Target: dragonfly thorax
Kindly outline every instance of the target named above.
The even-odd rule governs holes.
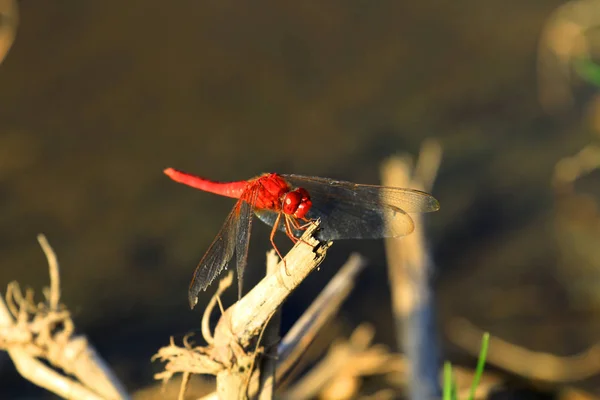
[[[304,218],[307,213],[311,208],[312,204],[309,193],[305,189],[301,188],[298,188],[294,190],[286,193],[283,198],[282,206],[282,210],[285,214],[292,215],[296,218],[300,219]]]

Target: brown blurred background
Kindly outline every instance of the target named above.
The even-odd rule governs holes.
[[[551,183],[555,164],[594,140],[594,130],[585,118],[594,89],[581,90],[573,105],[552,116],[542,110],[538,96],[537,50],[544,24],[561,1],[353,1],[295,3],[211,1],[21,1],[16,41],[0,68],[0,288],[13,279],[39,290],[48,280],[45,259],[34,237],[43,231],[58,254],[62,269],[63,300],[74,311],[77,327],[86,333],[132,391],[150,384],[160,365],[150,363],[150,356],[170,339],[199,328],[201,310],[189,311],[186,289],[193,269],[222,224],[233,202],[172,183],[161,171],[170,166],[220,180],[245,179],[266,171],[326,176],[364,183],[378,183],[380,162],[391,154],[417,152],[424,138],[437,138],[444,148],[444,160],[433,192],[442,208],[425,219],[435,261],[441,323],[463,316],[494,335],[530,349],[567,356],[594,344],[600,333],[600,263],[594,201],[588,208],[559,206]],[[365,320],[375,323],[378,342],[393,343],[383,241],[336,242],[320,271],[309,278],[284,308],[284,329],[290,326],[353,249],[366,255],[372,261],[340,316],[352,327]],[[45,398],[46,393],[19,379],[6,355],[0,353],[0,398]],[[250,252],[251,268],[259,275],[264,269],[264,253],[269,247],[267,227],[255,223]],[[445,340],[445,358],[468,364],[474,360]],[[597,196],[599,175],[593,173],[580,182],[577,189]],[[600,393],[600,379],[577,383],[591,393]]]

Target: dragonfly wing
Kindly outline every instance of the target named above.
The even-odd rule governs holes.
[[[320,240],[355,239],[374,239],[388,237],[400,237],[410,234],[414,229],[414,223],[411,217],[401,209],[386,205],[371,208],[365,204],[359,206],[352,204],[348,204],[337,200],[333,202],[314,201],[311,209],[307,215],[310,219],[320,218],[322,222],[316,236]]]
[[[243,202],[240,200],[231,211],[222,227],[196,268],[191,281],[188,293],[190,307],[193,308],[197,302],[199,292],[206,289],[225,267],[226,268],[234,253],[240,218],[239,217],[239,210]]]
[[[248,197],[248,198],[241,201],[239,212],[239,220],[236,241],[236,264],[238,280],[238,298],[241,299],[242,295],[243,279],[244,271],[247,264],[247,260],[253,215],[254,206],[258,192],[255,189]]]
[[[273,226],[278,217],[279,213],[268,209],[255,209],[254,211],[258,218],[263,222],[269,226]],[[280,219],[277,229],[282,232],[286,232],[286,228],[283,220]],[[300,237],[304,231],[300,230],[297,230],[292,227],[292,231],[296,237]]]
[[[439,204],[434,197],[422,191],[373,185],[364,185],[328,179],[295,175],[284,175],[285,180],[294,187],[302,187],[309,192],[313,205],[306,217],[313,219],[322,218],[321,228],[316,237],[322,240],[349,239],[364,239],[405,236],[414,230],[414,224],[407,212],[429,212],[439,209]]]
[[[313,192],[320,195],[333,196],[350,200],[376,204],[387,204],[401,209],[406,212],[413,213],[420,213],[431,212],[439,210],[439,203],[433,196],[425,192],[413,189],[374,185],[358,184],[350,182],[331,179],[298,175],[282,175],[288,183],[295,187],[304,187],[312,196]]]
[[[255,213],[260,220],[269,226],[273,226],[277,218],[278,214],[278,212],[266,209],[257,209],[256,208]],[[283,224],[279,224],[278,229],[278,230],[283,231],[285,231],[285,227]]]

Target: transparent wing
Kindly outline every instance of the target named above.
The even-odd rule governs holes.
[[[260,220],[266,224],[270,226],[274,225],[279,213],[268,209],[255,209],[255,213]],[[277,228],[280,231],[285,232],[286,230],[285,225],[280,218],[279,224]],[[296,237],[300,237],[304,231],[293,230]]]
[[[422,213],[435,211],[439,210],[439,203],[433,196],[425,192],[413,189],[402,188],[374,185],[358,184],[350,182],[331,179],[298,175],[282,175],[286,181],[295,187],[304,187],[312,195],[316,195],[344,199],[353,203],[359,202],[363,204],[368,204],[377,205],[384,204],[399,208],[406,212],[417,213]]]
[[[239,216],[241,207],[244,202],[240,199],[234,207],[228,216],[222,227],[196,268],[189,287],[188,296],[191,308],[193,308],[197,302],[199,292],[206,289],[212,282],[228,264],[232,257],[236,246],[236,237],[238,237],[238,228],[241,222]]]
[[[239,212],[239,220],[236,241],[236,265],[238,281],[238,298],[241,299],[242,295],[243,281],[244,271],[247,264],[248,250],[249,246],[254,207],[258,191],[254,190],[245,197],[241,202]]]
[[[439,209],[439,204],[433,196],[418,190],[371,185],[365,185],[323,178],[294,175],[282,175],[292,187],[300,187],[306,189],[310,195],[313,204],[307,216],[312,219],[321,218],[322,222],[317,237],[322,240],[349,239],[367,239],[404,236],[414,231],[414,224],[407,212],[431,212]],[[264,221],[268,223],[272,218],[259,216]]]
[[[313,205],[307,217],[311,219],[321,218],[320,230],[314,235],[321,240],[352,239],[369,239],[387,237],[399,237],[411,233],[414,229],[414,224],[411,217],[402,211],[384,207],[379,211],[353,207],[345,204],[339,203],[334,207],[323,206],[323,202],[319,201]],[[279,213],[266,209],[254,210],[259,219],[269,226],[273,226]],[[300,237],[304,231],[292,229],[294,236]],[[278,230],[285,232],[285,225],[280,221]],[[384,222],[385,215],[389,215],[388,226]]]

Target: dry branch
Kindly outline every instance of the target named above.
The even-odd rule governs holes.
[[[241,299],[223,313],[216,326],[214,336],[207,347],[193,347],[186,341],[183,348],[175,346],[173,342],[168,346],[161,349],[154,357],[167,362],[164,372],[156,375],[157,379],[169,380],[175,373],[184,372],[217,375],[217,392],[220,398],[245,398],[251,381],[252,373],[258,357],[262,351],[258,346],[258,339],[266,325],[291,292],[301,283],[304,278],[322,262],[331,243],[321,243],[312,236],[318,227],[317,223],[309,227],[300,240],[277,266],[273,272],[269,274]],[[211,304],[218,302],[219,291]]]
[[[262,357],[260,364],[260,385],[258,397],[259,400],[269,400],[273,398],[276,385],[276,376],[275,376],[277,360],[277,349],[276,345],[279,341],[280,337],[279,335],[281,319],[281,312],[279,307],[278,309],[266,326],[263,339],[265,350],[265,357]],[[267,275],[274,273],[277,267],[278,259],[274,250],[271,250],[267,255],[267,267],[266,269]]]
[[[122,385],[112,373],[106,363],[100,358],[84,336],[74,334],[74,325],[69,312],[60,302],[60,287],[58,263],[54,252],[43,235],[39,235],[38,239],[47,257],[51,279],[50,288],[44,289],[45,301],[36,305],[33,301],[33,292],[30,291],[23,295],[17,283],[13,282],[8,285],[5,301],[0,296],[0,348],[7,351],[21,375],[35,384],[65,398],[90,399],[127,399],[128,395]],[[43,359],[58,370],[52,369],[37,359]],[[74,376],[75,380],[66,374]]]
[[[285,398],[291,400],[300,400],[316,398],[318,394],[322,398],[349,399],[356,398],[360,387],[360,381],[364,376],[384,374],[406,375],[405,363],[400,355],[390,353],[386,347],[379,345],[370,346],[375,332],[369,324],[361,324],[353,333],[348,341],[339,341],[333,344],[328,353],[319,364],[304,376],[302,380],[287,391]]]
[[[19,15],[17,1],[15,0],[0,0],[0,64],[2,63],[14,41],[18,24]]]
[[[278,376],[290,370],[314,339],[323,326],[333,318],[353,288],[357,276],[366,265],[366,260],[358,254],[354,253],[342,267],[305,312],[288,332],[278,347],[278,356],[279,360],[278,371]]]
[[[596,170],[600,167],[600,146],[593,144],[588,144],[577,153],[572,156],[565,157],[558,161],[555,166],[552,182],[555,189],[565,193],[572,194],[574,190],[573,185],[580,178]]]
[[[256,336],[278,308],[298,285],[322,262],[331,243],[322,243],[315,239],[312,235],[317,228],[316,224],[308,228],[302,238],[285,257],[285,262],[280,262],[275,272],[267,276],[239,301],[227,310],[225,314],[220,320],[215,331],[215,346],[225,345],[229,343],[229,335],[237,337],[241,345],[247,346]],[[221,344],[217,339],[217,335],[226,341]]]
[[[490,337],[489,347],[486,359],[488,363],[512,372],[525,378],[555,383],[566,383],[584,380],[600,373],[600,343],[595,344],[577,355],[562,357],[546,353],[532,351],[508,342],[496,337]],[[477,357],[479,350],[478,343],[482,335],[483,331],[464,319],[456,319],[448,327],[447,331],[449,340]]]
[[[408,357],[410,380],[410,391],[414,399],[430,399],[441,395],[438,377],[440,364],[437,331],[435,327],[435,303],[429,277],[433,265],[426,243],[420,215],[411,215],[415,223],[415,231],[407,236],[399,239],[391,238],[385,240],[396,332],[398,345]],[[412,170],[410,158],[392,158],[382,166],[382,181],[385,186],[408,187],[423,190],[431,189],[441,161],[441,147],[436,141],[424,142],[416,167]]]
[[[333,318],[353,287],[358,274],[364,267],[366,263],[364,259],[355,253],[337,273],[302,316],[289,331],[277,348],[275,383],[280,382],[289,372],[306,350],[322,327]],[[259,390],[259,374],[254,372],[248,386],[248,395],[253,398]],[[219,398],[217,391],[203,397],[203,400],[215,399]]]

